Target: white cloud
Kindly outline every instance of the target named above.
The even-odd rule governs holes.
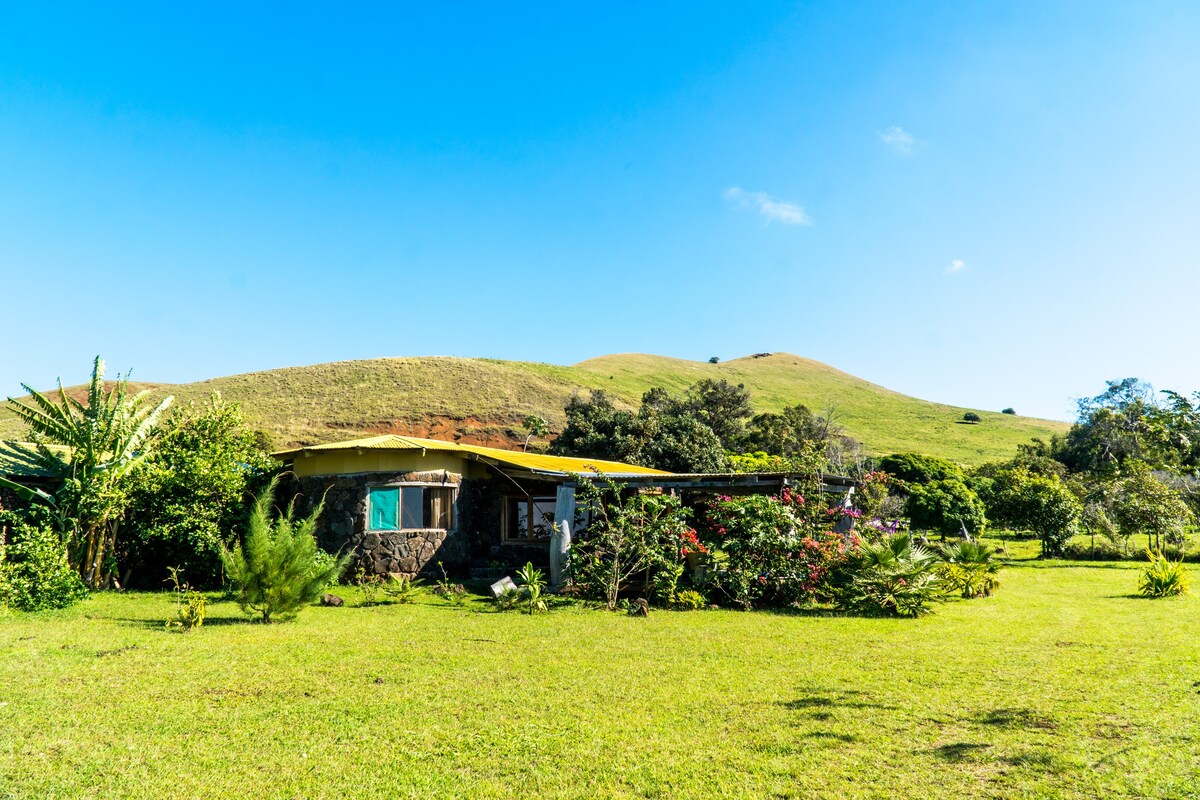
[[[756,210],[766,223],[776,221],[789,225],[813,225],[812,220],[802,207],[795,204],[774,198],[763,192],[749,192],[737,186],[727,188],[724,192],[726,200],[741,207]]]
[[[901,155],[911,155],[915,150],[917,142],[914,136],[897,126],[893,126],[879,134],[880,141],[885,144],[888,148]]]
[[[967,266],[964,260],[960,259],[953,259],[945,271],[948,274],[954,274],[963,271]]]

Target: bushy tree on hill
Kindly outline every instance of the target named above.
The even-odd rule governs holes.
[[[641,449],[641,457],[647,465],[673,472],[686,473],[707,473],[727,471],[730,467],[719,438],[710,428],[697,418],[684,414],[660,413],[643,405],[643,410],[639,415],[643,428],[644,440]]]
[[[749,393],[742,384],[733,385],[724,380],[703,379],[690,387],[676,412],[677,416],[691,416],[711,429],[726,451],[741,452],[744,446],[746,422],[753,414]]]
[[[879,469],[908,484],[921,484],[935,481],[954,480],[961,481],[964,477],[962,469],[955,464],[942,458],[914,453],[899,453],[886,456],[879,461]]]
[[[550,452],[554,454],[622,461],[677,472],[716,472],[729,468],[720,440],[710,428],[692,413],[693,407],[687,398],[675,398],[657,387],[645,393],[640,410],[636,414],[616,409],[603,391],[594,390],[587,401],[575,396],[566,407],[567,425],[551,445]]]
[[[642,464],[643,429],[635,414],[617,409],[603,390],[592,390],[587,400],[574,395],[565,407],[566,426],[551,444],[549,452],[556,455],[577,456]]]
[[[751,451],[761,451],[771,455],[790,457],[800,454],[809,446],[815,445],[823,448],[830,438],[840,433],[830,417],[815,414],[805,405],[786,406],[780,413],[759,413],[749,421],[748,446]]]

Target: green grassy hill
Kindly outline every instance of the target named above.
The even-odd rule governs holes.
[[[643,391],[658,385],[677,392],[704,378],[723,379],[746,386],[757,410],[767,411],[802,402],[818,412],[834,406],[839,423],[875,453],[914,450],[968,463],[1011,456],[1019,443],[1065,431],[1068,424],[978,410],[982,424],[960,424],[965,409],[907,397],[812,360],[782,353],[714,364],[638,354],[604,356],[569,367],[534,363],[443,357],[394,358],[339,362],[236,375],[187,384],[140,384],[156,393],[171,391],[179,402],[200,401],[218,390],[226,400],[240,402],[253,425],[267,433],[275,446],[318,443],[383,432],[393,432],[503,446],[521,440],[521,420],[533,413],[547,418],[555,432],[564,424],[563,407],[572,395],[597,387],[606,390],[618,404],[635,407]],[[0,413],[0,438],[20,438],[22,426],[6,411]]]

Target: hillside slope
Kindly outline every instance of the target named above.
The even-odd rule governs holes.
[[[243,374],[178,385],[144,384],[156,393],[171,391],[179,402],[200,401],[218,390],[226,400],[241,402],[249,420],[279,447],[330,441],[379,432],[392,432],[508,447],[521,439],[521,420],[533,413],[547,418],[555,432],[564,424],[563,407],[570,397],[597,387],[606,390],[618,404],[634,408],[643,392],[656,385],[677,392],[704,378],[723,379],[746,386],[758,411],[774,411],[800,402],[819,412],[833,406],[838,422],[876,454],[908,450],[940,455],[966,464],[1011,456],[1019,443],[1065,431],[1068,424],[977,410],[984,422],[970,426],[959,422],[966,409],[921,400],[896,393],[815,361],[783,352],[714,364],[640,354],[609,355],[568,367],[534,363],[445,357],[394,358],[339,362]],[[7,411],[0,413],[0,438],[18,438],[22,426]]]

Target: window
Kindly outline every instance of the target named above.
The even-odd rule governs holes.
[[[550,539],[555,522],[556,496],[534,496],[531,503],[529,498],[515,496],[505,497],[504,522],[504,540],[511,542],[544,542]],[[532,518],[532,532],[529,526]]]
[[[373,487],[369,488],[368,528],[375,530],[451,529],[452,524],[452,514],[455,490],[451,487],[410,485]]]

